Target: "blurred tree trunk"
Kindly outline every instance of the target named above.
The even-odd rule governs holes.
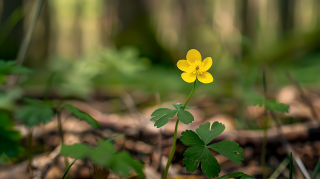
[[[278,2],[279,11],[280,29],[281,32],[280,36],[282,36],[286,34],[288,32],[292,31],[294,27],[294,14],[295,0],[281,0],[279,1]]]
[[[119,48],[126,46],[133,46],[139,50],[141,56],[151,59],[155,63],[166,63],[171,65],[172,61],[169,55],[158,42],[156,38],[156,35],[150,24],[150,16],[148,13],[147,8],[146,1],[142,0],[138,0],[134,1],[130,0],[122,0],[118,2],[117,10],[118,14],[119,22],[121,24],[121,28],[119,32],[115,38],[115,45]]]
[[[14,17],[16,18],[20,18],[19,22],[16,24],[13,26],[12,20],[10,23],[8,20],[9,18],[15,10],[20,10],[17,8],[22,8],[22,0],[3,0],[3,10],[1,16],[0,31],[0,35],[3,40],[0,45],[0,59],[11,60],[16,58],[23,36],[23,25],[22,10],[20,14],[18,13],[15,15],[22,15],[19,17]],[[12,26],[12,29],[9,27]]]
[[[255,20],[254,17],[258,14],[255,14],[255,12],[252,8],[251,1],[247,0],[241,0],[243,1],[239,1],[239,9],[240,19],[242,39],[241,50],[242,51],[241,56],[243,57],[248,55],[251,53],[250,50],[251,48],[254,44],[255,32],[254,24]]]
[[[50,7],[47,1],[44,1],[40,14],[35,26],[34,31],[32,34],[32,36],[28,52],[27,51],[26,63],[29,64],[37,64],[43,62],[44,59],[46,59],[49,53],[50,33],[51,24],[50,17]],[[33,7],[35,2],[36,3],[38,2],[36,1],[30,1],[30,0],[27,2],[32,4],[32,5],[28,7]],[[30,12],[32,11],[31,9]]]
[[[81,17],[83,10],[81,1],[77,1],[75,4],[75,17],[74,21],[73,30],[75,36],[74,41],[75,39],[74,45],[75,43],[75,52],[77,56],[80,56],[83,50],[82,45],[83,40],[82,39],[82,35],[81,20],[82,20]]]

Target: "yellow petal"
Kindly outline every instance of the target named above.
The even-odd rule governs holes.
[[[191,66],[190,66],[188,62],[186,61],[188,60],[179,60],[177,63],[177,67],[181,70],[185,72],[190,72],[196,70]]]
[[[205,72],[204,71],[210,70],[209,69],[212,65],[212,58],[210,57],[208,57],[204,59],[203,62],[203,66],[201,70],[201,71]]]
[[[202,74],[198,74],[197,77],[200,82],[205,83],[209,83],[213,82],[213,78],[211,74],[208,72],[203,72]]]
[[[196,77],[197,75],[193,73],[189,72],[185,72],[181,74],[182,79],[187,82],[190,83],[194,82],[196,79]]]
[[[192,49],[188,51],[187,56],[187,58],[186,56],[188,62],[191,63],[201,63],[201,59],[202,60],[200,52],[195,49]]]

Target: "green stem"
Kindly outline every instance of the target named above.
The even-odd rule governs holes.
[[[70,167],[69,165],[65,172],[62,178],[63,179],[65,179],[66,178],[69,171],[73,164],[76,162],[77,158],[70,164]]]
[[[60,109],[57,114],[58,124],[59,134],[61,139],[61,143],[62,145],[64,144],[64,140],[62,127],[61,116],[61,110],[63,109]],[[64,156],[65,166],[67,170],[69,165],[69,164],[68,160],[66,156]]]
[[[166,179],[168,174],[168,172],[173,156],[175,152],[176,146],[177,132],[179,121],[178,119],[177,119],[175,127],[173,142],[171,152],[169,156],[167,164],[163,174],[163,179]],[[190,98],[194,92],[196,87],[196,82],[195,80],[193,88],[188,97],[183,107],[184,110]]]

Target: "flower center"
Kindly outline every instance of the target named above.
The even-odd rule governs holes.
[[[194,74],[202,74],[202,70],[201,72],[200,69],[199,65],[197,65],[193,73]]]

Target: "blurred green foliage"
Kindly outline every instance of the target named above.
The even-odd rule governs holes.
[[[5,153],[5,156],[12,157],[17,156],[21,150],[19,143],[21,139],[21,137],[20,132],[14,129],[14,123],[12,122],[10,117],[8,113],[0,110],[0,140],[0,156],[4,155]]]
[[[23,93],[21,89],[17,88],[14,88],[6,90],[1,90],[0,93],[0,109],[8,110],[11,111],[15,109],[16,107],[16,101],[22,97]]]
[[[131,175],[131,171],[135,171],[138,175],[139,178],[145,178],[144,174],[142,170],[144,165],[139,161],[132,158],[129,153],[124,151],[116,152],[114,146],[110,142],[106,141],[98,141],[99,145],[96,147],[90,147],[84,144],[63,145],[61,149],[61,155],[68,156],[75,158],[88,158],[98,164],[111,169],[115,173],[127,177]]]
[[[26,98],[24,100],[26,104],[23,106],[17,109],[15,115],[15,119],[22,121],[23,121],[26,126],[31,127],[42,124],[46,124],[52,120],[55,114],[52,108],[52,106],[56,105],[56,103],[54,102],[48,101],[44,101],[44,102],[32,99]]]
[[[15,61],[6,61],[0,60],[0,84],[6,84],[6,76],[9,74],[29,74],[33,71],[25,67],[21,66],[17,66]]]

